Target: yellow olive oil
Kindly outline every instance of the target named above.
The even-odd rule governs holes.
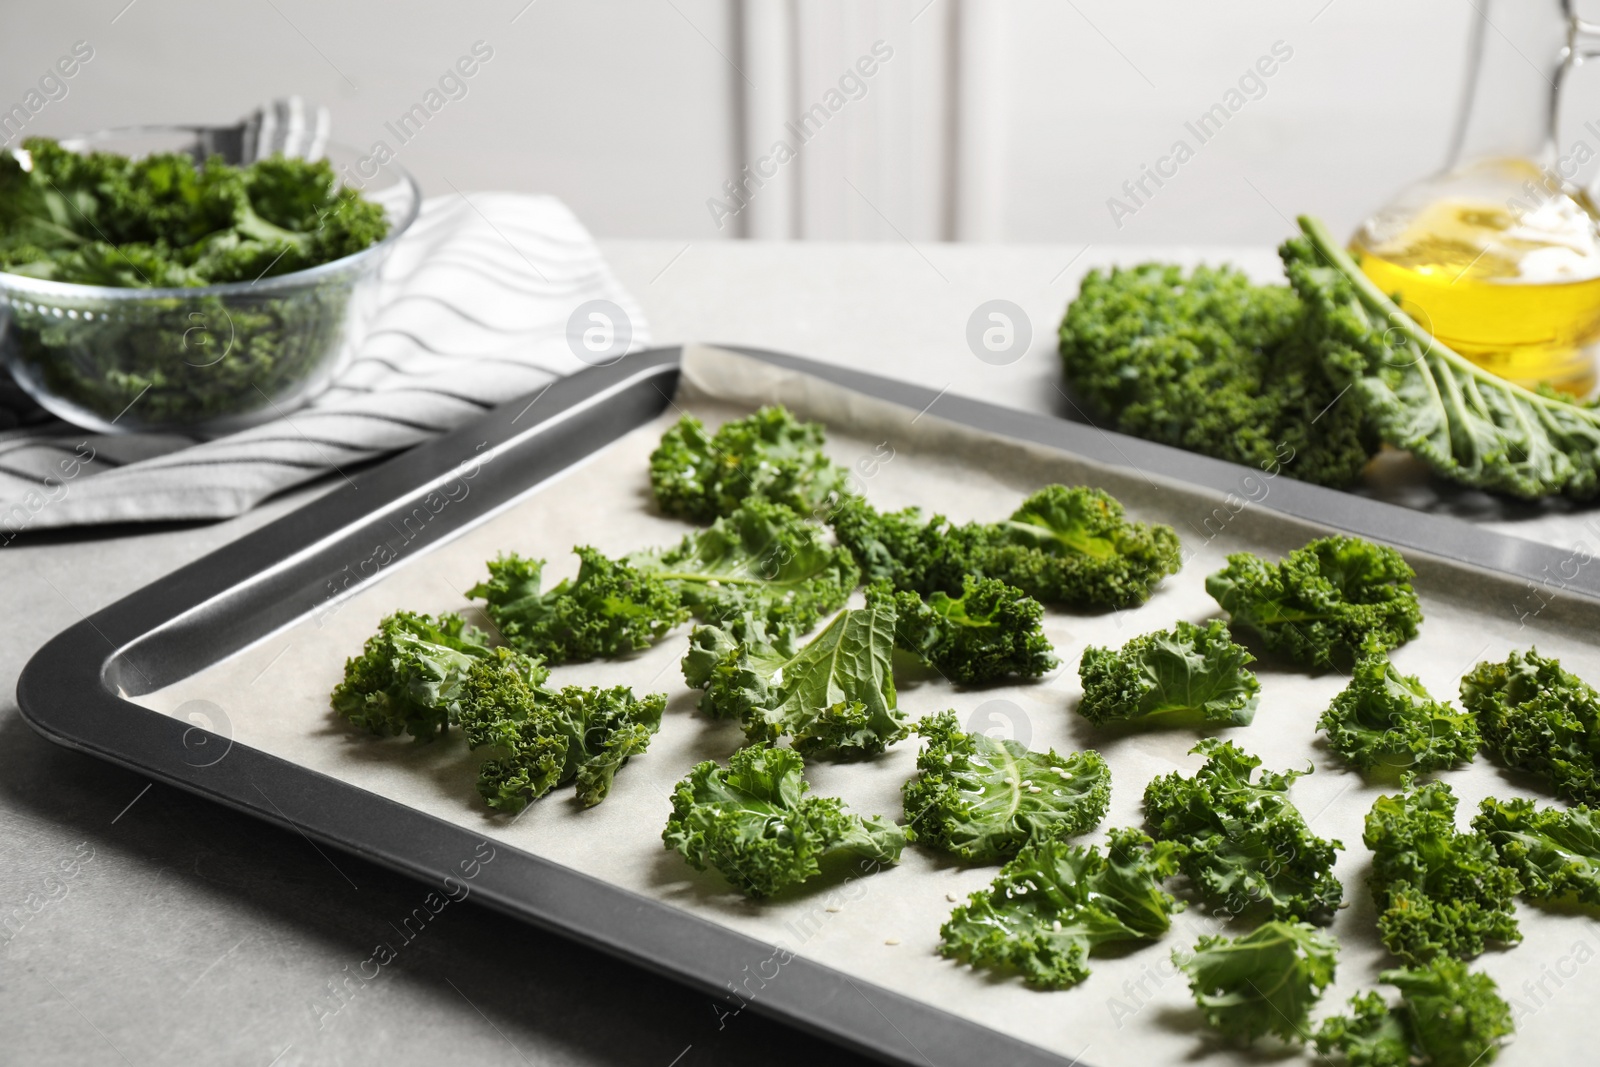
[[[1533,164],[1520,160],[1497,160],[1460,182],[1440,182],[1433,198],[1407,198],[1378,214],[1358,231],[1350,244],[1365,273],[1386,293],[1399,295],[1401,306],[1446,345],[1496,374],[1529,386],[1540,381],[1575,395],[1586,395],[1596,383],[1591,345],[1600,339],[1600,230],[1587,204],[1553,186]]]

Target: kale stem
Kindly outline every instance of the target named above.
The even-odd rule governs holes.
[[[1417,323],[1367,277],[1347,252],[1337,243],[1321,219],[1302,215],[1296,220],[1318,253],[1331,265],[1345,275],[1369,310],[1382,314],[1422,348],[1424,355],[1437,355],[1455,371],[1468,374],[1482,383],[1505,390],[1515,398],[1547,408],[1564,410],[1593,423],[1594,417],[1583,409],[1565,401],[1544,396],[1490,372],[1448,347]]]

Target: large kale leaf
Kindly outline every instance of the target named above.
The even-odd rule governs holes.
[[[1315,346],[1305,335],[1305,311],[1293,291],[1282,285],[1256,285],[1236,269],[1147,264],[1088,274],[1060,324],[1060,348],[1066,383],[1096,422],[1121,432],[1240,463],[1273,475],[1282,470],[1303,480],[1339,487],[1353,483],[1379,444],[1364,413],[1354,404],[1338,402],[1345,383],[1325,371]]]
[[[1281,251],[1286,272],[1306,309],[1308,327],[1326,372],[1372,422],[1383,442],[1414,453],[1441,475],[1467,485],[1529,499],[1556,494],[1587,500],[1600,490],[1600,411],[1552,395],[1523,388],[1482,368],[1446,347],[1407,315],[1371,281],[1318,220],[1301,217],[1302,236],[1287,241]]]

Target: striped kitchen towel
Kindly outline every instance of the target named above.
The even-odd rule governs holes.
[[[382,269],[378,310],[367,335],[333,385],[309,404],[274,421],[212,441],[168,434],[96,435],[44,416],[8,382],[0,392],[0,545],[26,530],[128,521],[219,519],[242,513],[275,492],[411,446],[462,424],[499,404],[536,391],[556,378],[647,345],[647,329],[641,311],[608,270],[592,238],[565,205],[552,197],[499,193],[429,199]],[[604,320],[582,313],[592,301]]]

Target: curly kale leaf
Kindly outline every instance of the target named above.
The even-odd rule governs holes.
[[[1501,800],[1486,798],[1472,824],[1474,830],[1486,836],[1503,864],[1516,871],[1524,897],[1541,901],[1572,899],[1588,905],[1600,905],[1600,812],[1582,804],[1569,809],[1539,808],[1532,801],[1523,799]]]
[[[1008,520],[993,527],[989,546],[979,555],[981,573],[1003,581],[1044,602],[1079,608],[1131,607],[1145,602],[1160,579],[1177,572],[1181,565],[1180,544],[1171,526],[1127,521],[1122,504],[1104,491],[1096,488],[1051,485],[1029,496]]]
[[[1419,1067],[1427,1061],[1413,1058],[1415,1047],[1408,1025],[1408,1014],[1390,1007],[1378,992],[1354,995],[1349,1002],[1349,1014],[1330,1016],[1321,1023],[1314,1035],[1317,1050],[1323,1056],[1339,1056],[1351,1067]]]
[[[1485,750],[1506,766],[1533,774],[1544,780],[1558,796],[1576,802],[1600,805],[1600,696],[1589,684],[1562,668],[1558,660],[1540,656],[1532,648],[1525,654],[1512,651],[1504,663],[1481,662],[1461,680],[1460,694],[1463,705],[1476,716]]]
[[[1102,756],[1090,750],[1061,757],[1054,752],[1034,753],[1018,742],[961,731],[953,710],[921,719],[915,731],[929,742],[917,758],[919,775],[903,785],[905,814],[919,841],[951,853],[968,862],[1000,862],[1015,855],[1029,839],[1062,838],[1092,831],[1106,814],[1110,793],[1110,772]]]
[[[1303,216],[1299,221],[1304,235],[1288,241],[1280,251],[1287,275],[1306,309],[1307,329],[1330,378],[1349,393],[1349,401],[1369,418],[1385,443],[1414,453],[1442,476],[1463,484],[1527,499],[1556,494],[1587,500],[1600,491],[1600,411],[1543,392],[1525,389],[1478,366],[1445,346],[1406,314],[1368,278],[1320,222]]]
[[[760,620],[747,616],[741,624],[742,639],[726,628],[696,626],[681,666],[688,685],[705,690],[699,707],[717,718],[738,718],[751,741],[775,741],[788,734],[794,747],[808,757],[853,758],[878,753],[907,734],[905,719],[897,709],[892,666],[896,612],[892,597],[870,594],[866,608],[842,611],[808,642],[796,650],[785,634],[770,639]]]
[[[1402,999],[1391,1007],[1376,991],[1352,997],[1349,1015],[1333,1016],[1323,1022],[1316,1034],[1316,1046],[1321,1055],[1341,1054],[1349,1067],[1473,1067],[1493,1063],[1505,1038],[1515,1031],[1510,1008],[1500,996],[1497,985],[1487,974],[1471,972],[1459,961],[1444,956],[1421,966],[1383,971],[1379,979],[1400,989]]]
[[[348,187],[340,188],[329,162],[271,157],[241,169],[214,158],[199,167],[188,154],[156,153],[136,160],[108,152],[75,153],[48,139],[30,138],[22,143],[29,156],[28,170],[10,153],[0,154],[0,270],[56,281],[135,288],[186,287],[249,280],[301,270],[352,254],[384,238],[388,225],[382,208]]]
[[[1511,944],[1522,939],[1514,914],[1514,898],[1521,886],[1513,868],[1503,865],[1488,838],[1483,833],[1461,833],[1454,824],[1457,801],[1449,786],[1439,781],[1415,787],[1408,779],[1402,794],[1378,797],[1366,817],[1363,841],[1374,854],[1369,884],[1378,912],[1379,935],[1391,952],[1412,963],[1426,962],[1442,954],[1462,959],[1480,955],[1490,941]]]
[[[1338,945],[1335,939],[1304,923],[1272,921],[1241,937],[1231,939],[1215,935],[1202,936],[1191,954],[1175,949],[1172,960],[1188,974],[1192,991],[1209,1024],[1229,1038],[1248,1043],[1269,1032],[1297,1045],[1308,1040],[1309,1012],[1333,978]]]
[[[1358,659],[1349,684],[1338,694],[1318,722],[1332,749],[1364,773],[1377,768],[1401,768],[1424,774],[1471,761],[1480,741],[1477,725],[1471,714],[1457,710],[1450,702],[1434,700],[1417,677],[1400,674],[1382,651]]]
[[[1356,481],[1378,444],[1367,416],[1355,403],[1338,403],[1345,383],[1325,370],[1315,345],[1305,337],[1305,312],[1294,292],[1281,285],[1256,285],[1236,269],[1199,267],[1188,273],[1173,265],[1147,264],[1088,274],[1060,326],[1060,348],[1066,382],[1101,424],[1131,435],[1325,485],[1344,487]]]
[[[1013,676],[1038,677],[1060,665],[1042,629],[1043,609],[1039,602],[998,580],[967,575],[959,598],[937,590],[925,599],[907,590],[892,595],[897,608],[896,642],[899,647],[914,654],[957,685],[978,685]]]
[[[1136,722],[1142,725],[1250,725],[1258,705],[1260,684],[1248,667],[1256,658],[1231,640],[1225,624],[1216,619],[1203,628],[1182,620],[1170,631],[1147,634],[1132,639],[1119,650],[1090,646],[1085,649],[1078,668],[1085,695],[1076,710],[1096,726],[1116,722]]]
[[[553,664],[616,657],[647,647],[690,616],[687,609],[680,607],[678,594],[656,575],[642,573],[624,562],[611,560],[593,549],[581,546],[573,550],[582,560],[576,580],[564,580],[547,591],[540,591],[543,562],[509,554],[489,563],[490,580],[475,585],[466,595],[486,601],[488,614],[510,646]]]
[[[569,686],[556,691],[543,688],[544,672],[526,670],[529,661],[504,648],[502,658],[480,660],[469,673],[459,720],[470,748],[490,747],[498,754],[481,765],[477,790],[490,807],[513,814],[562,783],[575,782],[578,801],[586,808],[602,802],[609,792],[617,771],[631,756],[644,752],[659,727],[666,699],[660,692],[637,699],[625,685],[606,689]]]
[[[1233,915],[1261,904],[1275,917],[1329,924],[1342,899],[1342,886],[1331,870],[1341,843],[1316,836],[1286,794],[1293,780],[1311,771],[1262,772],[1258,780],[1250,780],[1262,762],[1230,743],[1207,737],[1190,751],[1207,756],[1206,762],[1191,779],[1174,772],[1151,781],[1143,794],[1147,825],[1156,839],[1177,841],[1188,847],[1181,868],[1208,903]]]
[[[710,760],[697,765],[674,789],[673,810],[662,836],[665,847],[679,852],[697,871],[715,867],[734,886],[753,898],[768,897],[822,874],[823,864],[839,858],[856,859],[859,871],[872,872],[886,864],[898,863],[909,833],[878,816],[864,818],[847,812],[841,799],[810,795],[802,757],[791,750],[756,745],[734,752],[725,768]]]
[[[811,630],[822,616],[841,608],[861,576],[849,551],[824,543],[822,526],[803,520],[784,505],[752,500],[705,529],[688,534],[677,547],[633,554],[625,561],[640,573],[658,578],[677,593],[682,604],[701,620],[726,627],[748,614],[761,615],[770,631],[789,630],[797,634]]]
[[[955,525],[939,514],[925,518],[917,507],[894,512],[879,512],[862,498],[854,497],[844,500],[830,518],[836,539],[854,555],[867,583],[887,582],[896,589],[926,596],[939,591],[953,596],[960,593],[966,576],[979,574],[977,549],[988,541],[987,529],[979,524]]]
[[[1171,915],[1183,907],[1161,885],[1173,872],[1182,848],[1169,842],[1154,842],[1135,829],[1113,829],[1104,853],[1096,846],[1074,846],[1055,839],[1034,839],[1006,864],[988,889],[972,894],[967,903],[956,908],[941,931],[941,953],[970,965],[1019,972],[1026,983],[1040,988],[1059,989],[1077,984],[1089,976],[1087,957],[1097,946],[1113,942],[1159,938],[1169,928]]]
[[[1206,577],[1206,590],[1230,615],[1233,626],[1254,632],[1268,650],[1304,667],[1323,670],[1351,662],[1365,651],[1392,649],[1415,637],[1423,616],[1411,581],[1416,575],[1398,551],[1357,538],[1335,535],[1311,541],[1275,565],[1249,553],[1230,554],[1226,568]]]
[[[822,424],[797,420],[784,406],[765,406],[749,417],[724,423],[715,433],[708,433],[700,420],[687,414],[666,431],[650,459],[650,477],[658,505],[664,514],[704,523],[730,514],[746,502],[761,500],[785,505],[802,516],[824,516],[851,492],[848,470],[834,463],[822,451],[826,436]]]
[[[846,502],[832,518],[836,536],[855,556],[868,582],[887,581],[897,589],[928,595],[937,591],[959,596],[967,575],[997,579],[1040,601],[1084,610],[1134,606],[1147,600],[1155,584],[1181,567],[1179,539],[1166,525],[1130,522],[1119,502],[1101,489],[1050,485],[1029,496],[1006,522],[954,525],[937,515],[925,520],[917,509],[881,514],[863,502]]]
[[[463,685],[473,664],[494,656],[485,633],[467,624],[459,615],[447,613],[437,617],[402,611],[383,619],[376,634],[367,640],[360,656],[346,660],[343,681],[332,691],[331,704],[337,713],[355,725],[386,737],[408,733],[420,741],[441,735],[459,712]],[[523,669],[542,678],[546,672],[537,661],[528,661]]]

